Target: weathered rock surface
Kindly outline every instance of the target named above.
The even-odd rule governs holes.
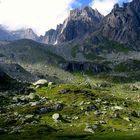
[[[53,118],[55,122],[61,122],[61,118],[62,118],[60,114],[56,113],[52,115],[52,119]]]
[[[52,29],[47,32],[46,33],[44,37],[40,37],[40,42],[42,42],[48,44],[55,44],[72,40],[74,39],[83,37],[86,34],[88,34],[96,30],[103,17],[97,10],[94,10],[90,7],[83,7],[79,9],[77,9],[70,11],[70,13],[68,17],[64,22],[63,24],[58,25],[56,30],[54,30]]]
[[[93,134],[97,133],[92,129],[94,128],[90,125],[87,125],[85,129],[83,130],[86,132],[88,132]]]
[[[45,86],[48,86],[48,81],[44,79],[41,79],[36,82],[32,84],[37,88]]]
[[[102,25],[100,29],[101,30],[101,34],[103,34],[103,36],[114,41],[116,41],[120,43],[127,44],[127,45],[132,47],[136,49],[140,49],[139,47],[140,41],[140,1],[138,0],[133,0],[132,2],[128,3],[124,3],[123,7],[119,7],[119,6],[117,3],[114,7],[110,14],[106,16],[103,20]]]

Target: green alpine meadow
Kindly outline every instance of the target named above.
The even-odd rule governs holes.
[[[43,35],[39,35],[31,28],[23,28],[15,30],[11,30],[7,26],[3,24],[1,13],[0,16],[0,140],[140,140],[140,0],[125,1],[121,4],[115,4],[112,10],[106,15],[94,8],[83,0],[74,4],[86,4],[79,7],[72,7],[67,17],[62,23],[57,25],[56,29],[50,29]],[[106,1],[94,0],[93,4],[97,2],[102,2]],[[0,5],[4,3],[4,0],[1,0]],[[22,14],[23,18],[23,22],[25,17]]]

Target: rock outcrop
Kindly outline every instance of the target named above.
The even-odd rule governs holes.
[[[117,41],[118,43],[125,44],[125,45],[134,49],[140,49],[139,45],[140,43],[140,1],[138,0],[133,0],[132,2],[126,3],[125,3],[121,6],[118,5],[120,4],[115,4],[113,9],[112,10],[107,16],[103,17],[96,9],[94,11],[91,7],[85,6],[87,7],[82,7],[77,9],[71,10],[69,15],[67,19],[61,24],[57,26],[56,30],[52,29],[46,32],[47,33],[43,36],[38,37],[33,31],[32,29],[23,29],[15,31],[10,31],[6,30],[3,26],[0,26],[0,40],[9,40],[26,39],[30,39],[46,44],[54,44],[52,45],[64,43],[75,39],[79,39],[83,38],[87,36],[91,36],[92,33],[96,34],[97,38],[101,36],[105,38],[113,41]],[[92,44],[94,45],[94,41]]]
[[[39,40],[41,43],[48,44],[55,44],[57,36],[56,31],[57,30],[51,29],[50,30],[46,32],[44,36],[40,36]]]
[[[114,7],[110,14],[105,17],[102,22],[102,24],[100,29],[100,33],[105,37],[111,40],[116,41],[120,43],[125,44],[128,46],[135,48],[135,49],[139,49],[140,39],[140,1],[138,0],[133,0],[132,2],[128,3],[124,3],[122,7],[120,7],[117,3]]]
[[[46,32],[44,36],[40,36],[38,40],[40,42],[46,44],[53,44],[54,45],[58,43],[57,40],[58,36],[61,31],[63,27],[63,24],[59,24],[59,26],[58,24],[56,30],[52,29],[50,29],[50,30]]]
[[[56,30],[54,30],[52,29],[47,32],[46,33],[44,37],[40,37],[40,42],[48,44],[55,44],[70,41],[77,38],[80,38],[86,35],[87,34],[94,32],[99,26],[99,24],[103,18],[103,16],[96,10],[94,10],[90,7],[83,7],[79,9],[77,9],[70,11],[70,13],[68,17],[64,22],[63,24],[58,25]]]
[[[58,37],[58,43],[60,42],[64,42],[72,40],[76,38],[80,38],[87,34],[94,32],[99,26],[100,23],[103,17],[97,10],[93,10],[91,7],[83,7],[85,8],[76,9],[71,11],[69,17],[64,21],[62,30],[61,31],[61,32]]]
[[[84,63],[80,62],[69,62],[62,67],[62,68],[68,71],[72,71],[70,72],[75,71],[79,70],[77,71],[89,72],[90,71],[94,73],[98,73],[108,71],[111,69],[106,66],[102,64],[99,64],[87,62],[82,62]]]

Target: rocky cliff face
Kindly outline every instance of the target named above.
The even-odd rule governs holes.
[[[111,70],[110,69],[110,68],[102,64],[93,63],[87,62],[68,62],[64,65],[63,69],[67,70],[65,71],[70,71],[71,72],[76,71],[89,72],[90,71],[95,74],[107,71]]]
[[[59,26],[58,24],[56,30],[52,29],[49,30],[49,32],[48,30],[44,36],[40,36],[39,38],[39,42],[46,44],[54,44],[52,45],[57,44],[57,40],[58,36],[62,29],[63,25],[64,24],[60,24]]]
[[[100,33],[105,37],[111,40],[116,41],[120,43],[127,44],[127,46],[133,47],[133,48],[137,49],[139,48],[140,40],[140,1],[138,0],[133,0],[132,2],[128,3],[124,3],[122,7],[119,7],[119,6],[117,3],[114,7],[110,14],[105,17],[102,23],[102,25],[100,29]]]
[[[79,9],[77,9],[70,11],[70,13],[68,17],[64,22],[63,24],[59,25],[58,25],[56,30],[49,30],[49,31],[45,33],[47,34],[39,41],[47,44],[52,44],[65,42],[70,41],[76,38],[80,38],[87,34],[88,34],[95,31],[99,26],[100,23],[103,18],[103,16],[96,10],[94,10],[90,7],[83,7]]]
[[[104,17],[96,10],[94,10],[90,7],[84,7],[70,11],[70,13],[68,17],[64,22],[64,23],[57,26],[56,30],[52,29],[46,32],[47,33],[43,36],[38,37],[33,31],[32,29],[25,29],[11,32],[6,30],[1,26],[0,27],[0,40],[8,40],[27,39],[31,39],[42,43],[49,44],[58,44],[67,42],[75,39],[79,39],[83,38],[87,35],[89,37],[94,39],[91,40],[98,40],[96,38],[97,38],[105,38],[108,40],[117,41],[117,42],[133,48],[134,49],[140,49],[139,45],[140,43],[140,0],[133,0],[133,1],[129,3],[125,3],[120,7],[117,3],[114,7],[112,11],[108,15]],[[94,41],[90,43],[93,45],[96,45],[98,41]],[[92,33],[97,34],[95,38]],[[99,39],[98,43],[102,42]]]
[[[58,42],[64,42],[72,40],[76,38],[80,38],[87,34],[88,34],[95,31],[99,26],[99,24],[101,21],[103,17],[97,10],[93,10],[92,8],[88,7],[84,7],[84,8],[72,10],[70,13],[69,17],[64,21],[63,27],[60,34],[59,34],[58,38]]]
[[[39,40],[41,43],[50,44],[55,44],[56,38],[57,37],[56,32],[54,29],[50,29],[50,30],[46,32],[45,36],[40,36]]]

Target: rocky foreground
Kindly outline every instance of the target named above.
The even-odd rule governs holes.
[[[40,80],[27,88],[26,92],[19,93],[13,94],[14,91],[2,91],[0,94],[0,138],[1,140],[24,139],[43,139],[41,140],[48,139],[67,139],[108,139],[113,137],[113,139],[139,139],[140,137],[139,131],[140,127],[140,98],[139,94],[140,88],[138,83],[134,85],[130,84],[112,84],[104,82],[94,82],[94,84],[83,83],[79,83],[79,85],[67,84],[62,84],[56,85],[52,82],[48,82],[45,80]]]

